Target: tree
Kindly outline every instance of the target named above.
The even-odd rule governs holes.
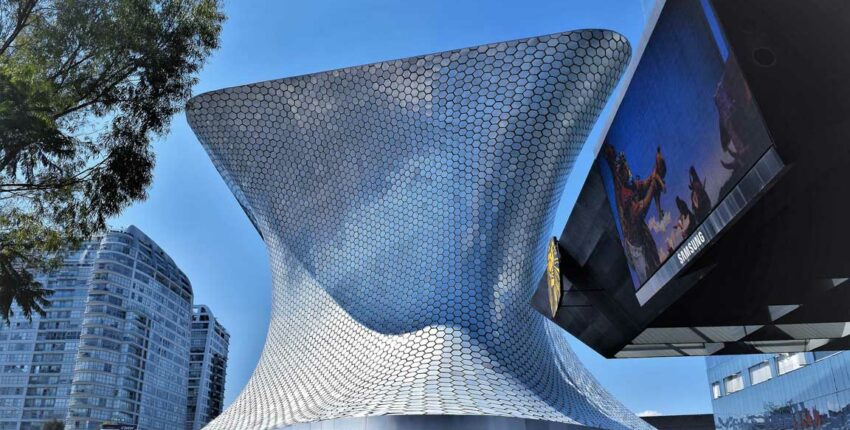
[[[185,107],[200,68],[218,44],[224,17],[220,0],[0,0],[0,316],[8,323],[13,301],[29,319],[33,312],[42,314],[51,293],[36,281],[33,273],[56,268],[63,248],[72,247],[106,227],[106,221],[134,201],[145,199],[154,164],[151,141],[167,132],[172,116]]]

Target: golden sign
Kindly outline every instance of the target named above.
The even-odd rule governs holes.
[[[558,309],[561,297],[562,290],[560,268],[560,254],[557,239],[553,237],[550,242],[548,247],[546,273],[548,288],[548,294],[551,317],[554,318]]]

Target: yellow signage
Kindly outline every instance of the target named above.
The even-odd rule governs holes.
[[[550,314],[553,319],[557,312],[561,298],[562,290],[560,268],[560,254],[557,239],[553,237],[550,241],[548,248],[547,257],[546,275],[547,279]]]

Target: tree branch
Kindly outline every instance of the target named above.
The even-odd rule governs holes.
[[[7,50],[18,36],[22,30],[26,27],[30,17],[38,1],[39,0],[27,0],[21,4],[17,12],[15,27],[11,33],[6,39],[0,47],[0,56],[3,56]]]
[[[134,66],[130,64],[119,70],[110,76],[105,75],[97,79],[88,91],[76,100],[77,104],[66,109],[52,116],[55,120],[91,106],[101,101],[101,98],[131,75],[135,70]],[[106,85],[89,100],[84,102],[100,85],[106,78],[113,78],[110,83]]]
[[[94,172],[102,168],[104,164],[109,160],[108,156],[95,164],[73,175],[66,178],[51,182],[35,183],[0,183],[0,193],[17,193],[29,191],[40,191],[66,187],[76,185],[87,181]]]
[[[83,56],[80,60],[76,60],[83,47],[79,42],[63,63],[58,67],[56,71],[48,76],[47,80],[54,81],[88,59],[94,56],[95,51],[93,50],[88,54]]]

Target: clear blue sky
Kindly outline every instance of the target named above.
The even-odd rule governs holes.
[[[333,0],[247,1],[231,0],[226,3],[227,20],[222,35],[222,46],[202,72],[194,94],[223,87],[488,43],[582,28],[606,28],[618,31],[634,42],[640,40],[645,28],[645,18],[657,0],[441,0],[415,1],[391,0]],[[232,334],[226,389],[227,405],[238,395],[254,368],[264,343],[270,308],[270,273],[264,245],[210,162],[181,114],[175,118],[171,133],[155,145],[157,160],[154,183],[147,201],[136,204],[111,223],[117,227],[135,224],[161,245],[192,280],[196,303],[206,303]],[[579,356],[599,380],[636,413],[650,410],[667,414],[710,412],[710,400],[703,358],[622,360],[606,360],[579,342],[570,339]],[[593,147],[581,155],[559,211],[560,225],[553,226],[553,231],[560,231],[593,157]]]

